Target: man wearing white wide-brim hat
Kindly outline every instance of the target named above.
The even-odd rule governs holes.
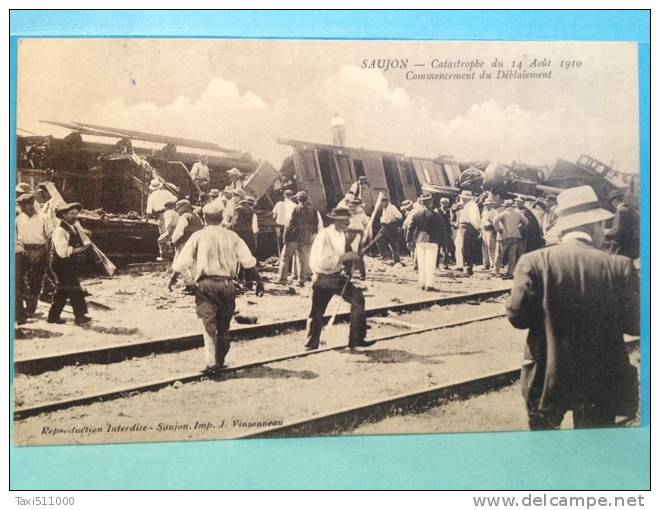
[[[596,194],[589,185],[564,190],[558,196],[556,229],[560,238],[559,244],[533,251],[522,256],[516,268],[511,297],[507,304],[508,318],[515,328],[529,329],[521,380],[531,429],[559,428],[566,412],[572,410],[575,428],[612,426],[617,415],[629,416],[636,414],[638,383],[635,369],[629,364],[623,334],[639,335],[639,280],[631,259],[601,251],[605,233],[604,222],[612,217],[612,213],[600,207]]]

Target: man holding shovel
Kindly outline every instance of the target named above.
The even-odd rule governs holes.
[[[356,250],[359,246],[351,246],[348,242],[346,233],[348,229],[351,215],[347,208],[337,207],[327,216],[333,223],[320,231],[313,241],[310,256],[310,266],[313,272],[312,297],[312,306],[307,323],[307,337],[308,341],[305,347],[309,350],[318,349],[323,325],[323,316],[330,301],[334,295],[339,295],[343,299],[351,304],[349,343],[350,349],[372,346],[374,342],[365,341],[366,331],[365,301],[362,291],[354,286],[342,271],[344,264],[356,262],[362,257]]]

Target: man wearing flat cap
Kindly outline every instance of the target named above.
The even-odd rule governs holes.
[[[611,255],[601,249],[605,236],[604,222],[612,217],[612,213],[600,207],[597,196],[590,186],[582,186],[562,191],[558,196],[556,229],[560,240],[559,244],[536,250],[522,256],[516,268],[512,291],[507,307],[508,319],[514,327],[528,330],[521,380],[531,430],[559,428],[566,412],[572,410],[574,426],[578,428],[613,426],[617,415],[627,416],[636,414],[636,400],[624,396],[639,391],[636,370],[630,365],[623,334],[638,335],[640,316],[639,279],[631,259],[620,255]]]
[[[222,368],[230,346],[229,327],[235,308],[235,292],[234,279],[239,265],[245,270],[246,278],[256,282],[256,296],[263,296],[264,289],[262,280],[256,268],[256,260],[243,240],[234,232],[222,226],[222,210],[214,204],[206,204],[203,210],[206,226],[192,234],[172,264],[173,272],[168,284],[170,292],[181,273],[191,273],[195,284],[196,308],[197,314],[203,326],[203,335],[205,347],[206,373],[213,374]]]
[[[22,212],[16,217],[15,223],[17,244],[21,247],[19,264],[16,273],[16,281],[21,283],[20,290],[26,291],[23,297],[27,314],[31,314],[35,312],[42,289],[44,277],[49,265],[49,257],[51,249],[51,237],[53,233],[53,227],[50,219],[36,209],[34,196],[30,194],[23,194],[17,198],[17,204]]]
[[[639,257],[640,246],[639,229],[639,218],[635,212],[624,202],[624,195],[623,190],[616,190],[610,191],[609,200],[615,211],[612,223],[612,227],[606,231],[606,236],[610,243],[612,252],[617,254],[624,255],[633,259]]]
[[[182,199],[177,202],[175,206],[175,211],[178,215],[177,223],[171,236],[171,241],[175,250],[175,254],[179,253],[185,244],[187,240],[191,237],[193,233],[203,228],[203,224],[201,220],[197,215],[193,214],[192,205],[187,199]]]
[[[365,340],[367,330],[364,295],[361,290],[354,286],[346,275],[342,273],[345,264],[356,262],[361,256],[358,252],[357,241],[352,245],[348,243],[346,232],[349,226],[350,216],[348,209],[341,207],[337,207],[327,216],[333,223],[320,231],[313,241],[310,256],[310,266],[313,272],[312,295],[312,305],[307,324],[307,343],[305,347],[309,350],[318,349],[320,344],[320,337],[323,327],[323,316],[330,301],[334,295],[339,295],[343,299],[351,304],[349,338],[349,346],[352,350],[357,347],[368,347],[374,343]]]
[[[279,263],[278,283],[285,285],[288,283],[288,271],[294,256],[297,255],[300,265],[298,272],[298,286],[302,288],[309,275],[309,260],[312,241],[318,229],[318,220],[316,211],[312,208],[306,191],[302,190],[295,195],[298,202],[292,212],[283,232],[284,245]]]
[[[75,324],[81,325],[92,320],[86,316],[87,310],[84,294],[78,278],[79,270],[85,259],[84,253],[91,247],[91,242],[80,226],[77,220],[78,214],[82,207],[80,203],[63,203],[57,209],[57,216],[61,221],[53,233],[53,251],[52,270],[56,277],[56,286],[53,300],[48,315],[48,323],[61,324],[67,322],[59,316],[68,300],[73,308]]]

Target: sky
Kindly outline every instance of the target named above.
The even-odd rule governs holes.
[[[625,172],[639,172],[637,48],[633,43],[426,42],[237,40],[97,39],[47,40],[22,40],[19,46],[17,127],[41,134],[66,135],[68,130],[41,123],[41,119],[82,122],[215,142],[224,147],[245,151],[278,167],[291,148],[277,143],[279,137],[331,143],[329,120],[336,111],[346,120],[347,145],[429,157],[447,153],[459,160],[521,161],[529,164],[552,165],[558,157],[574,162],[582,152]],[[513,61],[531,62],[534,58],[551,60],[553,76],[548,80],[428,81],[407,79],[403,70],[362,69],[363,60],[408,59],[408,70],[431,72],[430,61],[480,59],[488,69],[495,57],[509,67]],[[560,60],[580,60],[580,67],[561,71]]]

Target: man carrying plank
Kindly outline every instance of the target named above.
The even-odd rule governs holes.
[[[52,239],[53,245],[53,252],[52,269],[56,277],[56,289],[48,316],[48,323],[65,324],[65,320],[59,317],[68,299],[71,303],[76,324],[81,325],[92,320],[86,316],[87,308],[83,291],[78,278],[78,270],[84,257],[84,253],[93,245],[77,222],[78,213],[82,209],[82,205],[78,203],[63,203],[57,209],[56,214],[61,221],[53,233]]]
[[[357,239],[352,247],[348,242],[347,235],[351,214],[347,208],[337,207],[327,216],[333,223],[320,231],[313,241],[310,256],[310,266],[313,272],[312,297],[312,306],[307,323],[307,343],[305,347],[309,350],[318,349],[320,342],[320,337],[323,326],[323,316],[330,301],[334,295],[339,295],[343,299],[351,304],[351,312],[349,338],[349,348],[372,346],[374,342],[365,341],[366,330],[365,301],[362,291],[354,286],[342,271],[344,264],[358,261],[361,256],[357,251],[358,245]]]

